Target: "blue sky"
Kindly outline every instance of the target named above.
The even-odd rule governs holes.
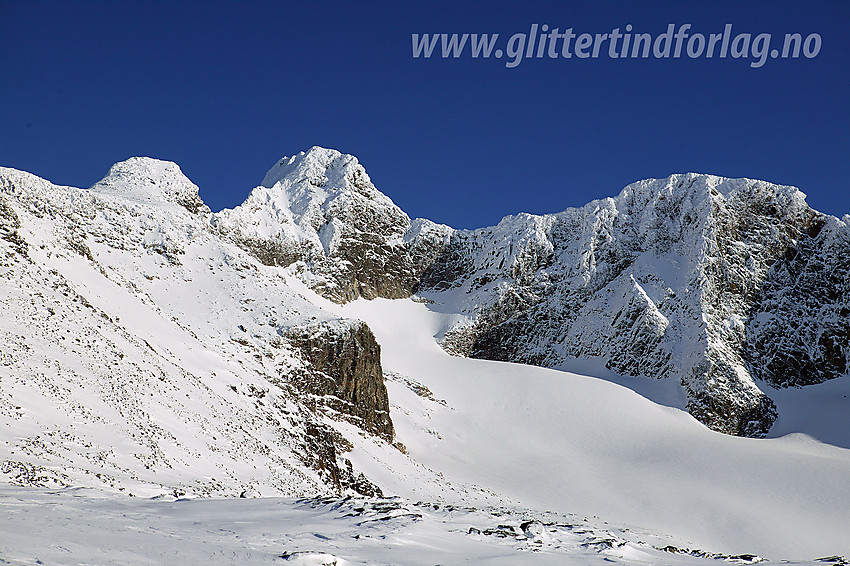
[[[850,212],[847,169],[850,162],[850,2],[819,2],[421,2],[57,2],[0,0],[0,165],[27,170],[60,184],[87,187],[103,176],[112,163],[137,154],[175,161],[201,189],[202,198],[215,210],[239,204],[278,158],[321,144],[358,156],[377,186],[410,214],[465,228],[495,224],[505,214],[553,212],[616,193],[630,181],[688,171],[757,178],[801,187],[813,207],[838,216]],[[577,59],[530,59],[509,70],[504,59],[413,59],[411,45],[412,33],[499,33],[503,41],[535,24],[597,34],[632,25],[635,32],[663,33],[669,24],[692,24],[691,33],[718,33],[730,22],[735,33],[771,33],[774,46],[788,33],[818,34],[823,41],[815,58],[768,59],[761,68],[750,68],[751,59]]]

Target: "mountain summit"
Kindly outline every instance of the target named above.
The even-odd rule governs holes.
[[[312,288],[338,302],[345,302],[361,297],[403,298],[410,295],[416,283],[416,269],[405,237],[411,228],[411,219],[385,195],[375,188],[366,172],[354,156],[314,146],[308,152],[281,159],[266,175],[261,186],[254,189],[241,206],[215,214],[213,220],[215,226],[267,265],[287,266],[300,261],[299,272]],[[431,232],[435,230],[433,223],[427,223]]]
[[[846,222],[812,211],[798,189],[745,179],[730,179],[690,173],[633,183],[616,196],[553,215],[508,217],[495,227],[456,233],[438,261],[423,273],[420,289],[459,298],[471,320],[447,332],[444,343],[454,351],[471,356],[560,367],[574,358],[600,358],[608,369],[622,375],[671,378],[681,386],[682,403],[695,417],[718,431],[749,436],[765,435],[777,416],[772,401],[760,390],[757,381],[785,387],[816,383],[848,373],[848,325],[850,228]]]
[[[192,212],[209,211],[200,198],[198,187],[187,178],[176,163],[145,157],[133,157],[112,166],[106,176],[91,187],[92,191],[117,194],[130,198],[134,198],[152,202],[158,201],[179,204]]]

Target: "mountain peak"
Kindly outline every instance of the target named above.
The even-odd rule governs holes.
[[[243,203],[234,209],[225,209],[213,216],[213,223],[220,229],[233,235],[237,242],[263,261],[273,265],[288,265],[299,259],[333,266],[335,283],[328,283],[329,293],[340,301],[352,300],[359,296],[375,297],[385,292],[394,298],[410,295],[409,268],[401,243],[411,224],[410,219],[391,199],[375,188],[365,170],[355,157],[330,149],[314,146],[309,151],[280,159]],[[405,283],[385,291],[388,271],[400,271]],[[383,265],[381,273],[367,266]],[[372,281],[373,276],[382,281]]]
[[[354,156],[314,145],[308,151],[281,158],[266,174],[260,186],[255,189],[244,204],[250,204],[255,201],[276,203],[273,208],[287,211],[287,216],[297,224],[309,223],[314,225],[318,218],[318,210],[330,207],[336,208],[352,200],[360,202],[369,201],[380,208],[392,208],[395,212],[403,214],[389,198],[374,186],[365,169]]]
[[[337,150],[314,146],[307,151],[303,151],[291,156],[284,156],[268,171],[262,181],[261,186],[271,188],[276,184],[288,178],[296,177],[301,178],[314,178],[318,179],[324,176],[325,172],[342,157],[346,158],[346,162],[350,161],[359,164],[354,156],[344,155]]]
[[[266,174],[261,184],[262,187],[271,188],[279,184],[288,188],[305,182],[314,193],[317,188],[325,189],[329,192],[338,192],[352,189],[369,198],[375,198],[379,195],[383,196],[372,184],[364,168],[354,156],[342,153],[337,150],[314,146],[307,151],[281,158]]]
[[[391,200],[374,186],[364,168],[355,157],[335,150],[314,146],[307,151],[281,158],[268,172],[261,183],[235,211],[249,212],[254,215],[260,214],[251,223],[267,224],[272,233],[278,232],[277,225],[295,224],[309,230],[317,231],[333,217],[349,217],[356,208],[375,208],[374,213],[389,210],[392,217],[407,217]],[[219,216],[233,215],[231,211],[222,211]]]
[[[176,163],[148,157],[131,157],[112,166],[105,177],[92,186],[91,190],[107,194],[117,194],[135,200],[146,202],[166,202],[180,205],[195,213],[207,209],[198,193],[199,189],[192,181],[188,179]]]

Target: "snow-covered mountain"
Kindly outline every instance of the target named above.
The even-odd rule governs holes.
[[[477,527],[447,535],[465,553],[507,536],[514,546],[558,554],[574,548],[633,563],[680,563],[752,552],[780,560],[850,553],[847,541],[850,464],[850,350],[850,215],[840,220],[811,210],[798,190],[762,182],[690,174],[634,183],[617,196],[556,214],[510,216],[497,226],[465,232],[408,216],[375,187],[356,158],[318,147],[278,162],[241,206],[213,214],[176,164],[138,157],[117,164],[90,190],[58,186],[22,171],[0,167],[0,476],[10,483],[35,487],[87,487],[142,496],[400,496],[407,529],[425,516],[426,530],[468,519],[421,512],[413,501],[460,507]],[[347,511],[342,524],[374,504],[326,503]],[[490,525],[502,516],[517,518],[516,528]],[[769,439],[737,438],[711,431],[690,416],[718,431]]]
[[[670,379],[681,385],[684,405],[693,416],[717,431],[748,436],[766,435],[777,416],[774,405],[758,386],[763,382],[780,387],[809,385],[846,375],[850,369],[850,222],[816,212],[806,205],[804,195],[795,188],[744,179],[728,179],[705,175],[687,174],[633,183],[616,196],[553,215],[507,217],[496,227],[453,234],[440,259],[423,273],[421,286],[434,301],[461,303],[472,321],[449,331],[443,342],[463,355],[559,367],[575,358],[598,358],[617,374]]]
[[[307,286],[335,301],[346,302],[359,296],[397,298],[417,294],[466,317],[444,335],[443,344],[452,353],[481,358],[561,367],[576,359],[596,358],[617,374],[673,380],[681,389],[681,405],[710,428],[732,434],[762,437],[777,419],[776,407],[757,384],[762,382],[781,387],[815,384],[849,373],[850,360],[850,222],[816,212],[805,204],[805,195],[795,188],[758,181],[689,174],[634,183],[615,196],[556,214],[507,216],[495,227],[460,232],[422,219],[412,220],[374,187],[357,159],[332,150],[317,148],[279,162],[242,206],[214,215],[214,224],[267,265],[292,265]]]
[[[366,172],[355,157],[315,146],[309,152],[282,159],[266,174],[261,186],[254,189],[244,203],[234,209],[221,211],[212,217],[213,225],[265,264],[285,266],[297,264],[298,275],[314,290],[338,302],[346,302],[362,296],[368,299],[377,297],[396,298],[408,297],[416,286],[423,264],[431,260],[418,257],[428,252],[419,249],[441,244],[451,229],[426,221],[411,222],[410,218],[386,196],[375,188]],[[411,241],[414,237],[418,245],[412,250]]]

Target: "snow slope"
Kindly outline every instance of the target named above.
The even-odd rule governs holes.
[[[198,204],[197,189],[173,163],[137,158],[118,164],[91,190],[59,187],[20,171],[0,169],[4,216],[13,228],[0,243],[0,335],[3,345],[0,355],[0,473],[9,480],[28,485],[85,485],[149,496],[165,493],[303,495],[333,491],[316,468],[316,430],[324,420],[313,396],[298,393],[293,379],[309,368],[282,336],[292,327],[335,319],[292,291],[276,268],[266,268],[236,246],[218,238],[209,225],[209,210]]]
[[[338,312],[368,320],[383,344],[396,429],[413,460],[387,458],[374,438],[357,437],[350,459],[397,498],[369,499],[127,499],[79,489],[48,491],[7,486],[0,488],[0,559],[9,564],[166,564],[178,559],[185,564],[425,564],[466,562],[496,564],[684,564],[748,563],[766,557],[766,564],[841,564],[841,559],[813,560],[847,552],[850,452],[798,436],[771,440],[738,438],[708,431],[684,412],[651,403],[627,389],[599,379],[514,364],[451,357],[441,351],[433,336],[452,320],[417,302],[376,300],[340,306]],[[419,482],[430,470],[439,470],[439,483]]]
[[[832,554],[850,554],[850,452],[797,434],[775,439],[747,439],[711,432],[683,411],[655,404],[623,387],[602,380],[564,372],[507,363],[451,357],[442,351],[434,338],[451,321],[418,302],[378,300],[353,302],[337,312],[368,321],[382,345],[384,369],[416,380],[446,404],[429,403],[426,412],[398,406],[392,415],[400,439],[417,461],[444,474],[449,481],[494,492],[507,503],[533,509],[597,515],[611,522],[640,526],[670,535],[695,547],[728,553],[753,552],[770,558],[807,559]],[[390,469],[372,469],[354,453],[351,459],[392,492],[415,499],[425,495]],[[390,397],[398,402],[402,397],[399,384],[390,383]]]

